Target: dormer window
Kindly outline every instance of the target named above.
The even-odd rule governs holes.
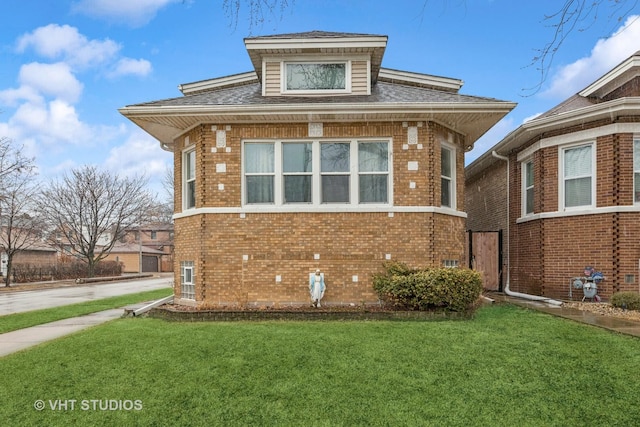
[[[283,71],[283,84],[284,92],[289,93],[346,93],[350,92],[350,61],[337,61],[335,62],[285,62],[282,67]]]

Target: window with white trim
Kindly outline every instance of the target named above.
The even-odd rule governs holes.
[[[534,167],[532,160],[527,160],[522,165],[522,211],[523,215],[529,215],[534,213]]]
[[[634,179],[634,203],[640,203],[640,137],[634,139],[634,155],[633,159]]]
[[[595,197],[594,193],[595,175],[594,170],[595,162],[593,158],[594,154],[594,144],[588,144],[569,147],[561,149],[561,164],[562,168],[561,183],[562,204],[565,209],[593,206]]]
[[[355,205],[370,204],[387,205],[391,203],[390,154],[390,142],[385,140],[340,140],[336,141],[315,140],[311,141],[254,141],[244,143],[244,182],[243,201],[245,205],[258,204],[284,205],[297,204],[320,205],[332,204]]]
[[[442,145],[441,150],[441,206],[455,209],[455,201],[456,197],[455,192],[455,173],[456,169],[455,162],[455,150],[447,146]]]
[[[196,170],[195,161],[195,150],[193,149],[184,152],[183,157],[183,208],[188,209],[195,208],[195,195],[196,177],[195,168]]]
[[[195,285],[194,262],[192,261],[182,261],[180,265],[181,265],[181,298],[195,300]]]
[[[284,62],[282,67],[283,73],[282,82],[283,92],[302,92],[325,93],[347,93],[350,89],[350,78],[349,80],[350,69],[348,61],[334,61],[330,62]]]

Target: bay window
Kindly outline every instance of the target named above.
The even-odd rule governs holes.
[[[562,168],[561,181],[561,187],[562,201],[564,208],[588,207],[593,205],[594,199],[594,166],[595,162],[593,158],[594,149],[592,144],[578,146],[565,148],[561,150],[561,164]]]
[[[339,140],[335,141],[314,140],[314,141],[254,141],[244,143],[244,184],[243,204],[298,205],[305,204],[314,206],[335,204],[346,205],[371,204],[390,204],[391,187],[389,166],[390,146],[388,141]]]

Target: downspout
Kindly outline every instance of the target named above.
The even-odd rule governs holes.
[[[507,162],[506,173],[506,196],[507,201],[506,205],[507,213],[507,223],[506,227],[507,241],[507,254],[506,258],[507,270],[507,276],[504,291],[506,295],[533,301],[541,301],[552,305],[561,306],[563,302],[551,299],[546,297],[516,292],[510,290],[510,231],[510,187],[509,174],[510,162],[508,157],[500,155],[494,149],[491,154],[496,158]]]

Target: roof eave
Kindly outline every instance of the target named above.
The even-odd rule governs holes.
[[[173,151],[173,141],[190,128],[204,122],[246,123],[251,122],[303,122],[390,121],[419,121],[436,120],[467,136],[470,145],[515,107],[515,103],[500,101],[467,103],[399,103],[387,104],[373,103],[351,104],[297,104],[279,105],[276,110],[273,105],[246,105],[230,106],[226,105],[206,106],[131,106],[122,108],[118,111],[160,141],[163,149]],[[167,124],[172,121],[181,126]],[[473,120],[468,119],[473,116]]]
[[[490,149],[480,156],[465,168],[465,175],[470,178],[485,169],[498,160],[491,153],[495,151],[499,155],[507,156],[535,137],[550,131],[608,118],[614,120],[621,115],[640,115],[640,97],[626,97],[594,105],[547,117],[534,119],[524,123],[507,135]]]

